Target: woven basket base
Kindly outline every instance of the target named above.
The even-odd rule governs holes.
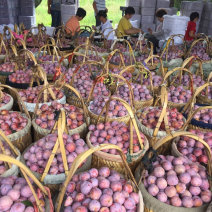
[[[201,104],[205,104],[212,105],[212,99],[209,99],[204,96],[200,94],[196,97],[196,102]]]
[[[0,83],[5,85],[6,84],[6,80],[7,76],[4,76],[0,75]]]
[[[29,130],[28,133],[25,134],[25,135],[18,139],[13,141],[12,142],[13,145],[18,148],[21,153],[23,153],[24,150],[32,143],[31,130]]]
[[[9,93],[12,97],[14,101],[13,106],[15,111],[20,111],[20,109],[18,105],[18,102],[16,94],[11,90],[8,90],[8,95]],[[24,90],[25,89],[21,89],[13,88],[16,89],[17,92]]]

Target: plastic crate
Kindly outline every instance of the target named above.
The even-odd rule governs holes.
[[[13,6],[13,1],[15,0],[0,0],[0,8],[12,8]]]
[[[21,7],[21,15],[24,16],[35,16],[35,8],[33,7]]]
[[[142,0],[141,3],[141,7],[147,8],[151,8],[156,7],[156,0]]]
[[[170,2],[169,0],[157,0],[156,7],[157,8],[169,8]]]
[[[10,17],[8,18],[0,18],[0,25],[7,24],[5,25],[12,24],[18,24],[18,18],[16,17]]]
[[[146,8],[142,7],[141,10],[141,15],[144,15],[142,16],[147,15],[147,16],[155,14],[155,8]]]
[[[141,5],[141,0],[126,0],[125,3],[125,4],[127,7],[130,6],[135,7],[133,6],[137,7],[140,7]]]
[[[211,12],[212,8],[212,3],[208,2],[206,3],[205,3],[203,7],[205,13],[206,12]]]
[[[154,21],[154,16],[141,16],[141,23],[144,23],[142,22],[147,23],[153,23]]]
[[[141,7],[134,7],[136,6],[132,7],[135,9],[135,14],[140,14],[141,10]]]

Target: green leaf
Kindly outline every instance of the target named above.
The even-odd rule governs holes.
[[[29,206],[33,207],[33,206],[32,202],[28,201],[22,201],[21,204],[22,202],[25,206],[29,207]]]

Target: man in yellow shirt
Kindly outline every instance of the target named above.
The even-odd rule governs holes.
[[[135,13],[135,11],[133,7],[127,7],[125,11],[125,17],[124,15],[120,21],[119,20],[118,29],[117,27],[118,31],[117,33],[118,37],[128,36],[128,35],[140,33],[140,32],[142,33],[144,32],[140,29],[136,28],[132,26],[129,20]]]

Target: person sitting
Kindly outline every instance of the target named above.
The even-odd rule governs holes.
[[[148,28],[148,31],[151,36],[147,37],[149,36],[146,37],[148,40],[149,41],[153,43],[154,49],[152,50],[154,50],[153,54],[157,54],[157,48],[159,48],[159,40],[163,40],[166,39],[164,36],[163,24],[164,18],[163,16],[168,14],[167,13],[165,9],[162,9],[158,10],[155,14],[156,18],[157,16],[158,21],[160,21],[161,22],[157,28],[156,31],[154,31],[150,28]]]
[[[104,35],[105,39],[110,40],[114,40],[114,37],[113,32],[110,31],[114,30],[111,28],[113,28],[111,23],[110,22],[107,18],[107,14],[105,10],[100,10],[97,15],[101,22],[101,25],[98,27],[92,26],[93,29],[101,29],[101,32],[105,34]]]
[[[196,22],[197,22],[199,18],[199,14],[198,12],[194,12],[190,14],[190,21],[188,22],[187,29],[185,35],[185,39],[188,41],[194,40],[194,39],[198,38],[199,34],[196,34],[195,36],[196,30]]]
[[[82,8],[78,8],[76,15],[71,17],[66,23],[65,27],[67,27],[66,30],[67,33],[72,33],[73,36],[76,36],[80,30],[80,25],[79,21],[83,20],[83,19],[86,15],[86,11]],[[80,35],[83,36],[83,33]]]
[[[127,35],[137,34],[141,32],[142,33],[144,32],[140,29],[133,27],[129,20],[135,13],[135,11],[133,7],[127,7],[125,11],[125,15],[123,16],[119,22],[117,30],[118,30],[117,35],[119,38],[124,36],[125,37],[129,36]]]

